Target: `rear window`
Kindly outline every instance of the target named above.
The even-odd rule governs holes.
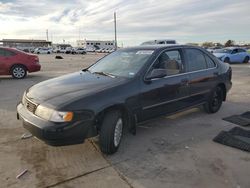
[[[206,60],[207,66],[207,68],[212,68],[216,66],[215,62],[211,59],[208,55],[204,54]]]
[[[4,57],[14,56],[15,54],[15,53],[9,50],[5,49],[0,49],[0,56],[6,56]]]
[[[186,56],[188,64],[188,71],[193,71],[202,70],[207,68],[207,65],[206,60],[204,54],[200,50],[196,49],[186,49],[185,52],[186,52]]]

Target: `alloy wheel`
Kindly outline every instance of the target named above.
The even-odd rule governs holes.
[[[121,140],[122,135],[123,123],[121,118],[119,118],[115,126],[114,137],[114,144],[116,148],[119,144]]]

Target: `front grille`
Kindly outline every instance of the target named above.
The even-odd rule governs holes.
[[[30,111],[30,112],[35,113],[37,106],[36,104],[29,100],[30,99],[25,98],[24,103],[25,108]]]

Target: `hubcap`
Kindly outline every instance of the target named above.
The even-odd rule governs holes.
[[[15,69],[14,67],[13,74],[16,78],[20,78],[24,77],[25,73],[25,70],[24,69],[20,67],[16,67]]]
[[[220,91],[216,91],[214,94],[214,97],[212,102],[212,106],[216,108],[217,107],[219,106],[222,100],[221,98],[221,94]]]
[[[121,118],[119,118],[115,126],[114,137],[114,144],[116,148],[119,144],[121,140],[122,135],[123,123]]]

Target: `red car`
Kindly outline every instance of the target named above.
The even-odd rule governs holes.
[[[27,72],[33,72],[40,71],[41,67],[39,63],[39,59],[37,55],[35,55],[23,52],[19,50],[11,48],[0,47],[0,75],[12,75],[13,77],[14,78],[19,79],[24,78],[27,74]]]

